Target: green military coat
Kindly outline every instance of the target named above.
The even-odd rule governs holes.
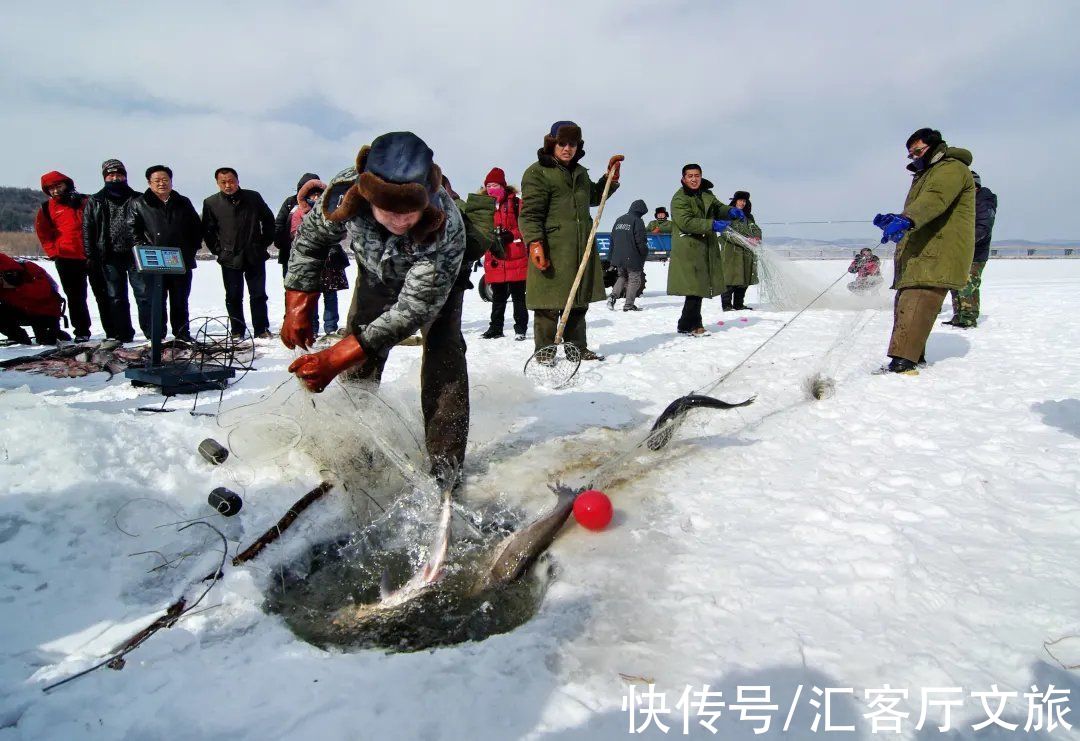
[[[895,273],[893,288],[900,289],[911,287],[940,287],[960,290],[966,284],[974,254],[975,210],[975,185],[970,169],[972,155],[967,149],[949,147],[942,143],[931,157],[931,164],[922,172],[916,174],[906,199],[903,214],[915,223],[899,243],[895,255]]]
[[[671,234],[673,230],[671,219],[662,220],[654,219],[646,226],[646,230],[647,234],[659,233],[662,234]]]
[[[712,228],[712,220],[725,218],[731,208],[719,201],[704,184],[694,193],[681,186],[674,194],[671,203],[671,219],[674,225],[668,275],[667,293],[671,295],[696,296],[712,298],[723,293],[726,287],[719,242]]]
[[[739,242],[722,233],[719,238],[721,249],[724,278],[729,287],[756,285],[758,281],[756,256],[753,251],[745,247]],[[731,221],[729,228],[744,237],[761,239],[763,233],[754,220],[753,215],[748,215],[746,221],[736,219]]]
[[[582,308],[606,298],[599,255],[594,244],[586,256],[585,248],[592,225],[590,207],[599,205],[607,175],[594,184],[590,179],[587,170],[575,161],[569,168],[561,165],[550,155],[540,149],[537,161],[524,172],[521,182],[522,199],[518,222],[525,245],[538,241],[545,242],[550,268],[541,273],[530,260],[526,282],[526,305],[531,310],[564,308],[581,260],[586,259],[588,264],[573,302],[574,308]],[[619,185],[616,181],[610,190],[614,192]]]

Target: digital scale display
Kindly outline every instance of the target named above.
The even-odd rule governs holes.
[[[182,274],[186,272],[186,268],[181,250],[177,248],[166,247],[136,246],[134,250],[138,271],[147,273]]]

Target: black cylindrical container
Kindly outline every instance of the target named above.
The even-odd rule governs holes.
[[[230,517],[236,514],[241,510],[243,503],[241,497],[234,492],[224,487],[217,487],[209,494],[208,501],[209,505],[226,517]]]
[[[229,454],[228,450],[215,440],[211,438],[206,438],[198,445],[198,451],[202,456],[208,462],[214,465],[218,465],[224,462],[228,458]]]

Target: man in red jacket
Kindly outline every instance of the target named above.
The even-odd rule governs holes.
[[[111,337],[111,315],[109,309],[107,290],[101,265],[88,263],[83,242],[83,213],[87,197],[76,192],[72,179],[56,170],[41,176],[41,188],[50,199],[43,203],[35,218],[35,231],[47,258],[55,262],[58,276],[65,295],[76,341],[87,341],[90,336],[91,319],[87,305],[87,286],[88,280],[95,297],[106,335]]]

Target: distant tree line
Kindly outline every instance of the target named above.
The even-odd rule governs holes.
[[[23,231],[32,229],[36,212],[46,197],[41,191],[28,188],[8,187],[0,186],[0,231]]]

